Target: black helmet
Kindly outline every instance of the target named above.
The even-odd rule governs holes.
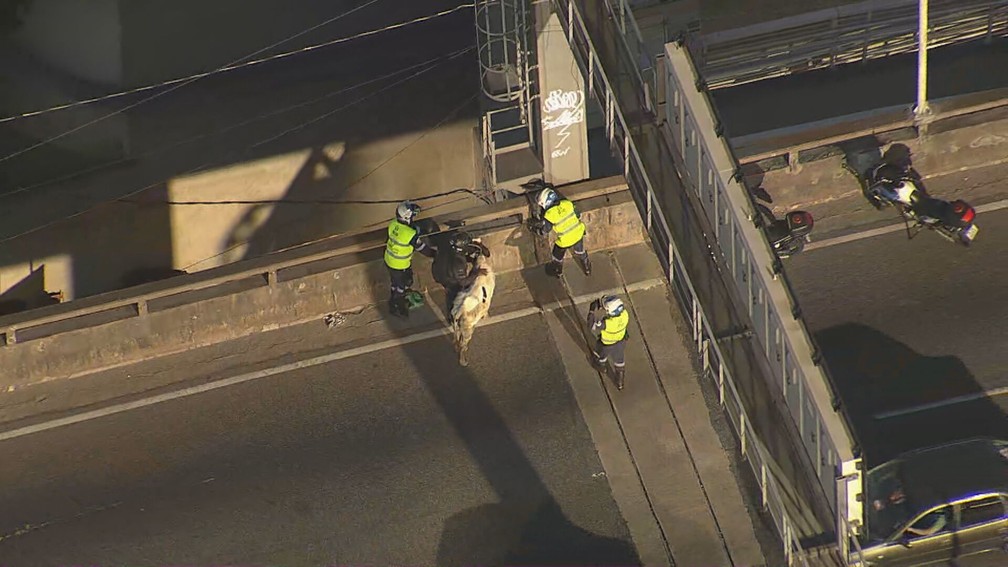
[[[471,245],[473,241],[472,237],[468,233],[460,231],[453,234],[449,240],[449,244],[455,251],[462,252],[466,250]]]

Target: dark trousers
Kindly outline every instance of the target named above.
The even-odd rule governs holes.
[[[595,352],[599,363],[604,364],[611,360],[615,369],[622,368],[625,366],[625,351],[626,337],[612,345],[606,345],[602,343],[600,339],[596,339]]]
[[[552,258],[554,262],[561,263],[566,255],[568,248],[563,248],[555,244],[553,245],[552,252]],[[574,255],[583,259],[586,257],[586,252],[583,239],[582,239],[570,247]]]
[[[414,280],[414,276],[412,268],[408,268],[404,270],[393,269],[387,266],[389,272],[391,285],[391,297],[394,298],[404,296],[406,291],[413,285]]]

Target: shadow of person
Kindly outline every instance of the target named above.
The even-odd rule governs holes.
[[[330,236],[335,233],[335,220],[341,213],[341,205],[326,201],[339,200],[353,172],[350,164],[344,163],[341,153],[334,154],[331,148],[313,147],[305,161],[289,184],[284,193],[276,202],[253,205],[235,225],[225,242],[225,251],[242,244],[246,245],[239,259],[248,259],[293,246]]]
[[[777,220],[774,214],[770,208],[765,205],[761,203],[756,202],[754,204],[757,211],[763,219],[765,225],[768,225],[772,223]]]
[[[534,238],[535,258],[527,258],[524,264],[531,267],[523,268],[519,273],[535,304],[541,307],[559,301],[562,307],[555,311],[563,328],[576,344],[583,345],[582,351],[589,362],[593,362],[592,351],[585,342],[586,322],[582,320],[576,308],[572,303],[561,281],[545,273],[545,262],[550,260],[552,245],[546,240],[532,235],[523,227],[511,233],[505,241],[506,246],[525,247],[526,243],[519,240]],[[572,267],[572,259],[569,253],[565,259],[566,269]]]
[[[502,565],[637,565],[641,563],[631,545],[618,539],[597,536],[570,523],[553,499],[544,499],[540,505],[531,508],[500,503],[486,504],[465,510],[451,517],[445,524],[437,553],[437,564],[446,566],[469,565],[491,566]]]
[[[839,394],[863,447],[869,466],[881,463],[906,450],[977,436],[1003,437],[1008,431],[1008,420],[1001,409],[983,394],[983,389],[960,359],[953,356],[927,356],[875,329],[861,324],[846,323],[815,334]]]
[[[845,166],[861,179],[865,179],[872,168],[883,160],[883,155],[880,148],[880,141],[874,136],[867,136],[837,143],[837,147],[842,151]]]
[[[595,358],[592,350],[594,343],[593,337],[588,331],[587,321],[582,316],[566,290],[561,280],[545,274],[544,264],[521,269],[520,273],[525,284],[529,290],[535,303],[540,307],[559,302],[560,307],[553,311],[565,332],[579,348],[589,364],[594,364]],[[579,269],[568,255],[565,269]],[[591,256],[594,263],[601,260],[597,257]]]
[[[902,143],[895,143],[890,145],[882,155],[881,160],[889,164],[904,168],[911,168],[913,164],[912,161],[912,153],[909,147]]]
[[[637,552],[628,541],[586,532],[569,521],[511,429],[523,428],[522,424],[509,424],[486,393],[477,373],[488,368],[511,364],[509,357],[542,357],[554,361],[556,352],[528,354],[528,350],[548,343],[541,321],[526,318],[496,326],[479,328],[473,338],[473,353],[472,366],[462,367],[457,364],[451,339],[443,335],[401,346],[423,383],[497,498],[497,503],[461,510],[446,521],[438,547],[437,565],[554,564],[581,564],[638,565]],[[373,285],[375,303],[381,305],[394,335],[404,337],[417,332],[416,324],[431,320],[434,306],[424,305],[410,314],[410,321],[399,321],[389,315],[385,293],[379,285]],[[428,261],[415,262],[417,290],[430,281]],[[382,263],[373,261],[369,266],[372,283],[388,279]],[[542,434],[522,438],[529,451],[542,455]],[[565,382],[550,378],[554,388],[566,388]],[[568,458],[562,455],[552,455],[550,465]],[[542,390],[535,397],[554,397],[548,390]],[[619,514],[610,499],[610,514]],[[548,387],[536,380],[535,388]],[[446,485],[441,491],[450,492],[451,487]]]
[[[741,165],[742,174],[745,186],[753,196],[767,203],[773,203],[773,198],[762,185],[765,178],[765,170],[757,163],[750,163]]]

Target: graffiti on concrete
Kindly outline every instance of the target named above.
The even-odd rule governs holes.
[[[570,136],[569,128],[584,121],[585,117],[584,100],[584,93],[579,90],[565,91],[558,89],[550,92],[543,102],[543,110],[542,127],[544,132],[558,130],[556,135],[557,139],[551,151],[551,158],[563,157],[571,150],[567,141]]]

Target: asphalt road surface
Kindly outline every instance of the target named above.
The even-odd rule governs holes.
[[[459,368],[447,338],[433,339],[280,376],[263,379],[0,443],[0,461],[19,465],[0,467],[0,563],[6,567],[65,565],[357,565],[635,564],[637,557],[543,319],[528,317],[484,328],[473,338],[471,367]],[[528,344],[539,344],[538,356],[529,356]]]
[[[727,127],[730,136],[734,137],[891,106],[916,103],[917,73],[917,54],[912,53],[869,62],[841,65],[834,69],[817,70],[713,91],[713,98]],[[991,72],[991,70],[1008,68],[1008,40],[1000,39],[989,45],[978,42],[929,50],[928,96],[930,100],[992,89],[1008,87],[1008,73]]]
[[[794,284],[807,321],[823,350],[825,358],[863,444],[869,464],[875,464],[907,449],[973,436],[1008,437],[1008,351],[1004,347],[1008,332],[1008,268],[1003,255],[1008,246],[1008,208],[981,214],[977,220],[981,230],[973,247],[967,249],[953,244],[932,233],[923,232],[910,241],[902,231],[810,251],[791,259],[786,271]],[[945,404],[934,409],[920,407],[929,404]],[[954,402],[961,397],[971,401]]]

